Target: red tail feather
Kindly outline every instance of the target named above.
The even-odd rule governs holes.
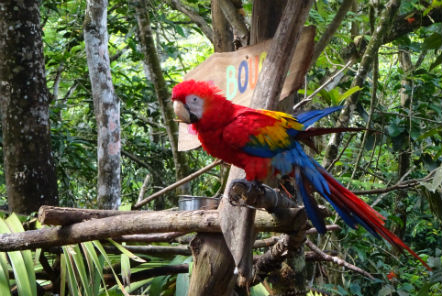
[[[400,249],[400,250],[405,249],[413,256],[417,259],[430,271],[432,270],[419,256],[398,237],[384,226],[385,222],[385,218],[353,193],[338,182],[324,170],[320,172],[328,182],[331,192],[330,198],[336,203],[336,205],[348,210],[356,215],[376,232],[390,243]]]

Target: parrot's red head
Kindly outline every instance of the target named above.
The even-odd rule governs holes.
[[[230,114],[232,103],[226,100],[224,96],[220,94],[221,90],[205,81],[186,80],[180,83],[175,86],[172,91],[172,98],[174,111],[180,121],[190,124],[195,124],[196,127],[202,127],[219,123],[226,119],[226,115]]]

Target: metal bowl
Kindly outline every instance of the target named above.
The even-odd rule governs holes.
[[[183,211],[194,210],[204,209],[207,210],[215,209],[217,208],[220,201],[220,199],[216,198],[197,196],[184,195],[180,195],[179,198],[179,210]]]

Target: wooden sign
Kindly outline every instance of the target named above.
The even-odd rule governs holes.
[[[242,48],[233,52],[215,53],[191,71],[186,74],[184,78],[188,80],[192,79],[197,80],[208,81],[212,83],[222,90],[226,98],[237,104],[248,106],[258,79],[259,72],[265,59],[272,40],[271,39],[252,46]],[[303,85],[304,77],[309,67],[314,46],[315,27],[310,26],[304,28],[302,35],[301,35],[292,60],[281,92],[280,101],[291,94]],[[196,133],[189,125],[180,122],[179,129],[178,151],[184,151],[196,148],[200,146]]]

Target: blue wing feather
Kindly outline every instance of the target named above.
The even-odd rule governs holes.
[[[334,112],[343,108],[343,106],[333,106],[335,107],[330,107],[325,109],[319,110],[313,110],[305,112],[296,116],[297,120],[301,123],[306,127],[307,127],[314,123],[323,117],[329,115],[329,114]]]

